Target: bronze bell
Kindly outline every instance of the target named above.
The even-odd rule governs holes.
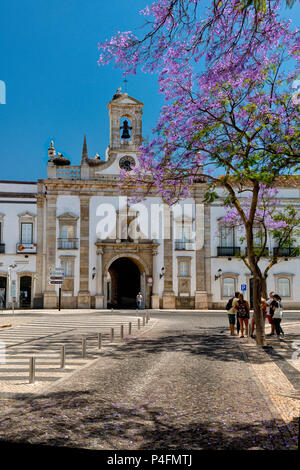
[[[130,130],[133,128],[128,125],[128,121],[126,120],[124,120],[123,126],[122,126],[119,128],[124,130],[123,131],[121,137],[123,139],[129,139],[130,137],[129,129]]]

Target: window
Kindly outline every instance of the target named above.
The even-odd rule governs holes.
[[[291,297],[290,281],[291,280],[285,277],[279,277],[277,281],[278,293],[280,297]]]
[[[223,279],[222,288],[222,297],[233,297],[235,292],[235,279],[233,278],[225,278]]]
[[[61,262],[61,265],[64,269],[64,275],[66,278],[69,277],[73,277],[73,263],[74,262],[65,260]]]
[[[189,262],[185,261],[180,261],[179,264],[179,277],[188,277],[189,275]]]
[[[33,229],[33,224],[31,223],[21,223],[21,243],[27,244],[31,244],[33,240],[32,241]]]
[[[230,227],[222,225],[220,225],[220,229],[221,247],[234,247],[235,245],[235,232],[234,227]]]
[[[0,220],[0,245],[2,242],[2,223]]]
[[[61,238],[65,239],[74,238],[74,226],[70,225],[63,225],[61,229]]]
[[[258,246],[258,247],[262,246],[263,242],[263,232],[261,227],[255,226],[257,227],[253,227],[253,242],[254,246]]]

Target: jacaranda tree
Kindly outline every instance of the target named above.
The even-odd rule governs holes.
[[[202,178],[206,184],[205,201],[210,202],[218,197],[217,188],[223,188],[227,212],[224,222],[228,225],[237,224],[243,227],[247,250],[241,255],[253,276],[253,298],[258,344],[265,345],[264,322],[260,308],[261,293],[266,291],[266,280],[269,270],[278,260],[278,252],[271,257],[267,270],[262,271],[260,262],[263,255],[268,233],[272,233],[280,247],[290,243],[299,223],[299,217],[293,206],[280,211],[272,206],[277,186],[282,179],[296,173],[300,166],[299,129],[299,97],[292,87],[297,77],[300,47],[299,32],[292,29],[292,23],[279,17],[279,0],[228,0],[208,2],[207,6],[203,0],[158,0],[141,12],[146,19],[145,29],[140,38],[130,31],[119,33],[99,46],[101,50],[98,64],[106,64],[112,61],[124,70],[124,74],[135,73],[140,66],[144,72],[157,73],[160,90],[167,102],[162,109],[153,139],[142,144],[138,167],[123,175],[125,185],[134,180],[144,196],[149,190],[158,192],[170,205],[189,195],[189,189],[194,181]],[[260,246],[257,246],[257,229],[262,234]]]

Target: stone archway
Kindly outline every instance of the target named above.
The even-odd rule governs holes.
[[[145,281],[146,277],[146,268],[143,262],[134,255],[130,256],[124,255],[120,255],[113,258],[104,270],[104,294],[105,298],[104,302],[107,308],[117,308],[136,309],[136,296],[139,291],[142,293],[144,301],[143,306],[147,305],[146,290],[146,285]]]

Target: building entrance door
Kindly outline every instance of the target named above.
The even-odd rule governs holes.
[[[31,296],[32,284],[32,280],[31,276],[22,276],[20,279],[20,308],[30,308],[31,306]]]
[[[125,308],[132,309],[136,308],[136,296],[141,289],[140,284],[140,279],[141,275],[138,266],[131,260],[127,258],[119,258],[112,263],[109,269],[109,273],[111,278],[111,290],[110,294],[111,298],[111,304],[107,307],[120,308]]]
[[[7,278],[3,276],[0,276],[0,310],[6,308],[6,301],[7,283]]]

